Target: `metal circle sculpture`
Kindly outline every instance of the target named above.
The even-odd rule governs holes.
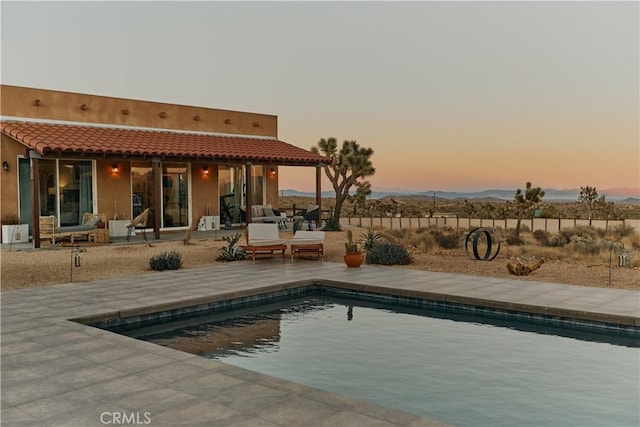
[[[491,230],[483,227],[478,227],[471,230],[467,235],[465,241],[465,250],[467,255],[470,259],[474,259],[484,261],[491,261],[496,258],[500,250],[501,244],[498,238],[494,236]],[[478,245],[479,241],[482,236],[484,236],[486,240],[486,247],[485,254],[481,257],[478,250]],[[469,250],[469,245],[470,241],[472,245],[473,257],[472,257]],[[493,252],[495,247],[495,253]]]

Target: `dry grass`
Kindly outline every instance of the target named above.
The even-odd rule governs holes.
[[[226,243],[219,239],[191,240],[186,246],[182,241],[153,243],[149,245],[116,246],[108,245],[82,247],[82,267],[71,269],[72,255],[70,248],[43,249],[36,251],[16,251],[2,250],[1,267],[1,289],[6,290],[66,283],[70,281],[72,273],[74,282],[88,282],[104,278],[148,274],[152,272],[149,267],[149,258],[165,251],[176,250],[181,254],[184,264],[183,268],[190,268],[223,265],[215,260],[219,250]],[[395,267],[482,276],[507,278],[524,281],[539,281],[598,287],[607,287],[609,282],[609,255],[607,251],[595,256],[577,256],[568,248],[551,248],[539,246],[533,236],[528,233],[523,234],[525,245],[520,247],[503,246],[500,254],[494,261],[486,262],[468,259],[463,249],[441,249],[433,242],[421,248],[420,240],[427,241],[425,229],[402,236],[401,241],[413,243],[409,250],[415,260],[411,265]],[[635,268],[618,268],[616,255],[612,272],[612,288],[640,290],[640,277],[637,264],[640,257],[636,248],[633,256]],[[325,244],[325,261],[341,262],[344,251],[345,231],[339,232],[327,232]],[[527,262],[536,258],[545,258],[545,264],[531,275],[526,277],[511,276],[506,269],[506,263],[521,260]],[[625,248],[632,247],[634,236],[626,238]],[[359,238],[365,229],[353,228],[354,236]],[[250,261],[239,261],[247,264],[247,268],[251,268]],[[302,260],[298,262],[319,262],[311,260]]]

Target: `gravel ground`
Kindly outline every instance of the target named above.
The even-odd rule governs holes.
[[[149,258],[164,251],[176,250],[181,253],[185,268],[190,268],[220,265],[215,259],[220,248],[226,244],[223,240],[197,239],[186,245],[181,241],[130,245],[89,245],[81,247],[82,267],[72,268],[72,253],[69,247],[44,247],[40,250],[11,251],[2,248],[0,269],[1,275],[1,290],[8,290],[74,282],[88,282],[104,278],[149,274]],[[587,265],[575,262],[549,260],[540,269],[525,277],[511,276],[505,265],[516,260],[501,255],[491,262],[469,260],[461,249],[434,253],[413,253],[414,261],[411,265],[394,267],[482,276],[501,277],[525,281],[538,281],[597,287],[608,287],[610,270],[608,265]],[[640,273],[638,269],[614,267],[611,271],[612,288],[640,290]],[[344,251],[345,232],[327,232],[325,242],[325,261],[342,262]],[[359,236],[363,229],[354,228],[354,236]],[[249,269],[251,261],[244,261]],[[302,260],[299,262],[318,262]]]

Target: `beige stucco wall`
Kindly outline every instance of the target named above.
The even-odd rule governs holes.
[[[204,131],[259,136],[277,136],[277,116],[264,114],[243,112],[138,100],[66,92],[6,85],[0,85],[0,113],[4,116],[71,121],[195,131]],[[160,117],[163,112],[167,117]],[[123,115],[123,110],[129,113]]]
[[[276,209],[280,208],[279,207],[278,180],[279,172],[277,167],[274,167],[276,174],[270,176],[269,171],[272,166],[268,166],[270,167],[266,167],[267,174],[266,179],[266,203],[272,205]]]
[[[105,213],[107,220],[114,219],[115,215],[120,219],[131,219],[131,175],[130,162],[126,161],[98,160],[96,164],[97,213]],[[118,172],[113,174],[112,170],[113,163],[118,165]]]
[[[207,213],[207,206],[210,205],[211,210],[210,215],[219,215],[219,207],[218,172],[217,165],[210,163],[194,163],[191,168],[192,196],[191,204],[192,210],[192,215],[191,222],[193,226],[197,225],[199,218]],[[206,165],[209,171],[207,175],[203,174],[203,169]]]
[[[9,170],[5,171],[0,167],[0,190],[1,194],[0,209],[0,218],[3,219],[8,215],[18,215],[19,210],[18,207],[18,156],[24,156],[26,152],[24,146],[16,142],[5,135],[1,135],[0,144],[0,166],[5,160],[9,165]]]

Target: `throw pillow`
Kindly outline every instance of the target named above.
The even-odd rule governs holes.
[[[97,225],[100,220],[100,218],[98,217],[94,217],[86,221],[84,225],[89,226],[97,226]]]

